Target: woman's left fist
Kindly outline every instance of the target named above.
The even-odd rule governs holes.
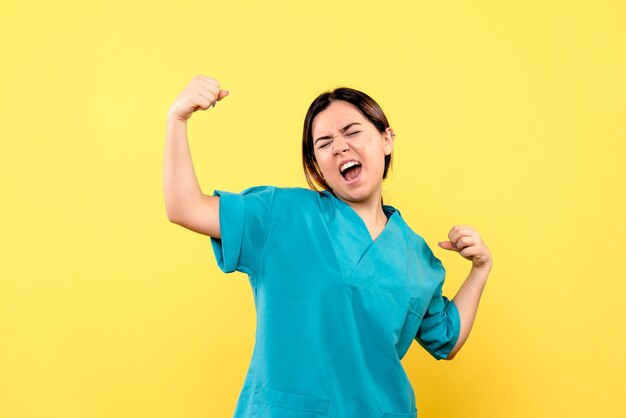
[[[476,230],[469,226],[457,225],[452,228],[448,234],[449,241],[438,242],[438,245],[442,248],[447,250],[459,252],[464,258],[472,261],[474,268],[482,270],[490,270],[492,265],[492,259],[490,251]]]

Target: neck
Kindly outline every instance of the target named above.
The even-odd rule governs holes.
[[[373,239],[377,237],[384,228],[387,222],[387,218],[382,208],[380,191],[375,193],[366,200],[358,202],[346,201],[363,220]]]

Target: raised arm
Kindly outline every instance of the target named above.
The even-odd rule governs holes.
[[[164,155],[163,172],[163,188],[167,219],[190,230],[216,238],[220,238],[219,220],[219,197],[206,195],[201,192],[194,169],[187,137],[187,122],[194,112],[198,110],[206,110],[228,95],[228,91],[220,89],[219,81],[206,76],[196,75],[176,99],[167,114],[166,138]]]

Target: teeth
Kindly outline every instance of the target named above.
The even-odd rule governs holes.
[[[340,171],[343,172],[349,168],[356,165],[361,165],[357,162],[355,161],[351,161],[344,164],[340,167]]]

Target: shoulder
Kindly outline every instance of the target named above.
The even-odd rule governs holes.
[[[320,200],[323,199],[323,194],[314,190],[301,187],[283,187],[261,186],[264,187],[269,187],[275,195],[276,202],[285,205],[295,205],[300,206],[310,204],[319,205]]]
[[[298,187],[285,187],[269,185],[255,185],[242,190],[239,194],[244,195],[279,195],[284,198],[298,198],[311,197],[315,194],[319,194],[311,190]],[[223,193],[225,192],[221,191],[219,192]]]
[[[320,200],[324,198],[323,193],[300,187],[285,187],[269,185],[257,185],[245,189],[238,194],[245,198],[256,198],[271,203],[272,206],[277,205],[283,206],[296,205],[302,207],[303,205],[312,204],[319,206]],[[225,192],[218,192],[219,195]]]

